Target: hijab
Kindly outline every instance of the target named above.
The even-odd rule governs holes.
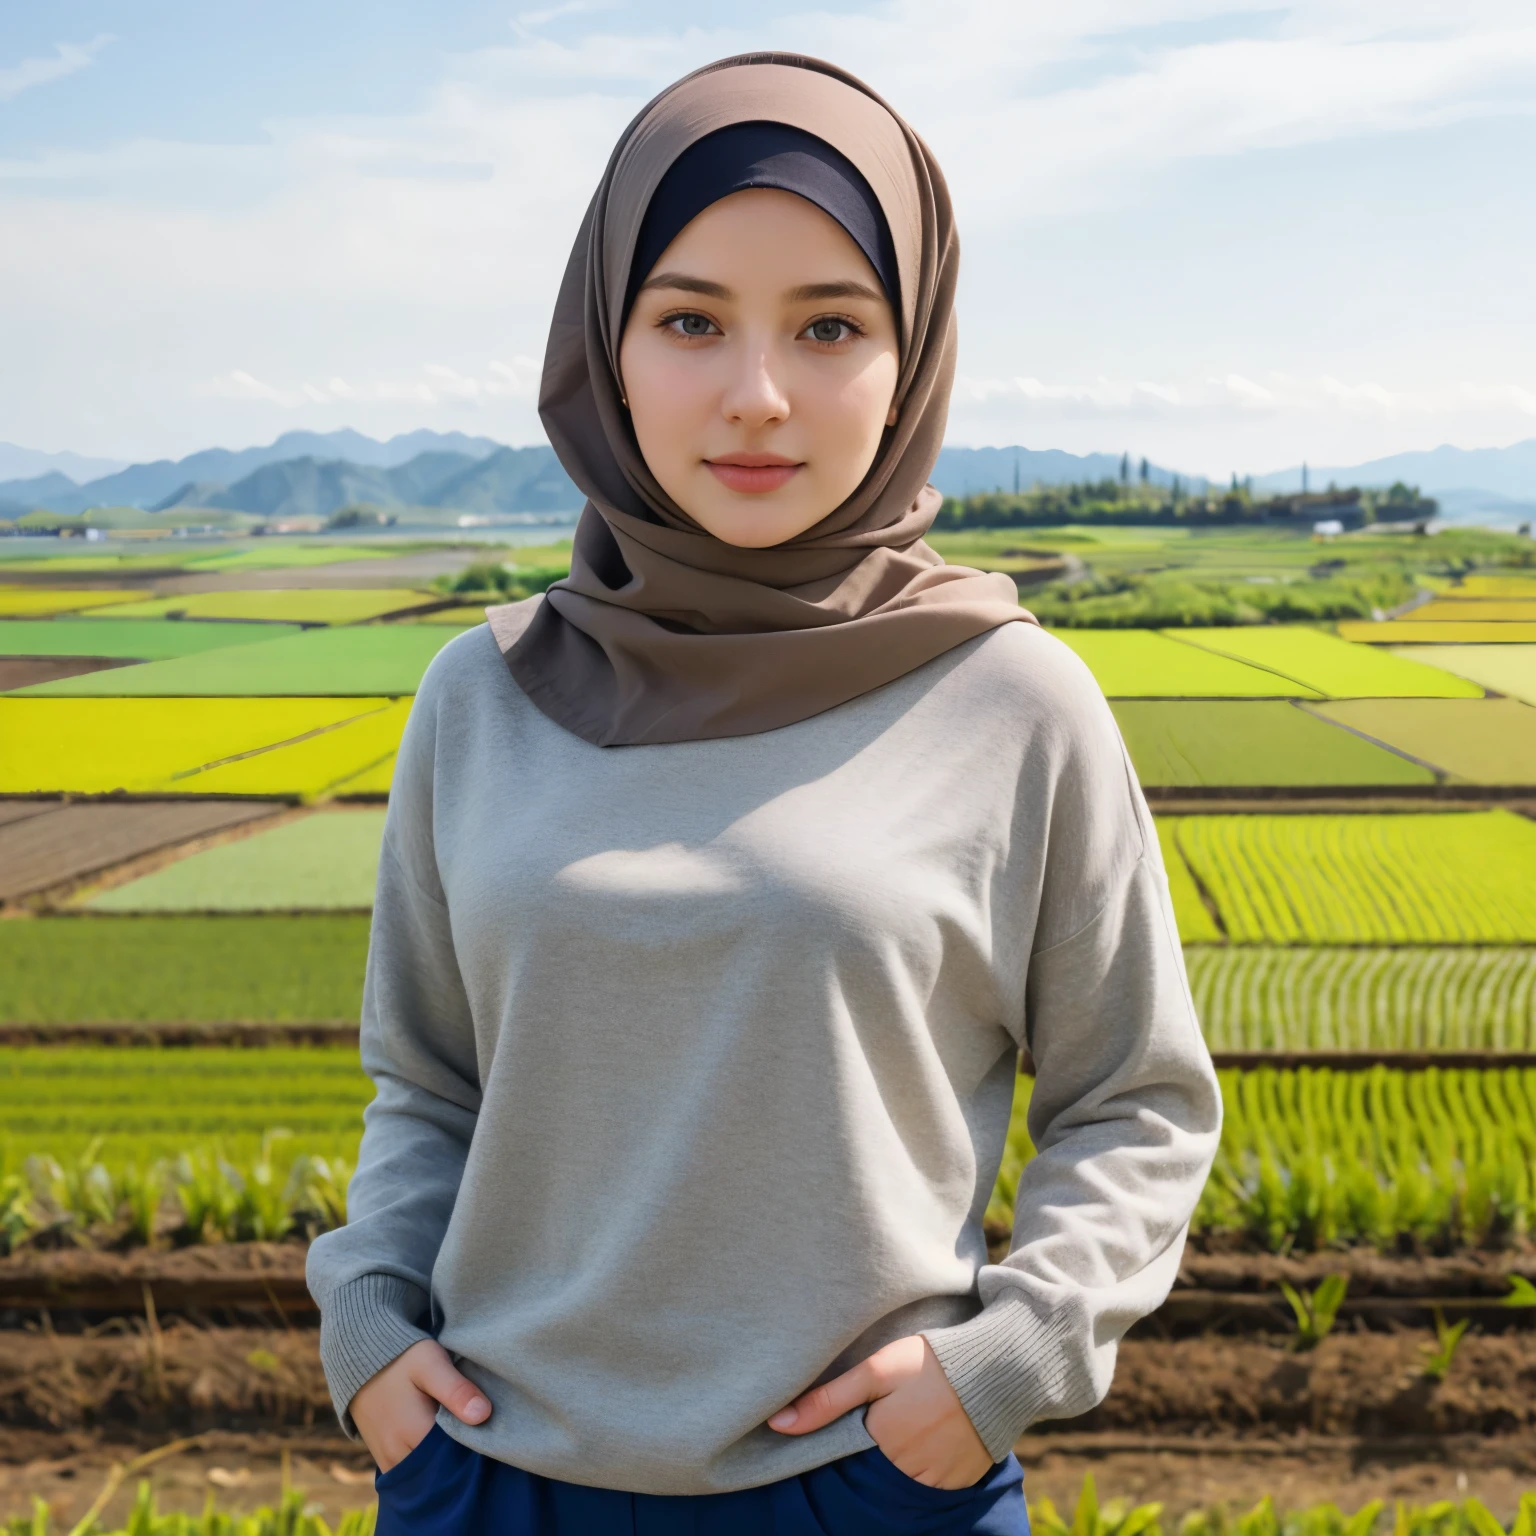
[[[541,418],[558,458],[587,499],[574,535],[571,573],[539,598],[486,610],[492,631],[513,677],[543,714],[595,746],[658,744],[754,734],[802,721],[872,691],[1005,622],[1034,622],[1008,576],[947,565],[923,540],[942,501],[928,481],[942,442],[956,353],[954,302],[959,253],[948,193],[938,166],[917,135],[862,82],[830,65],[794,54],[760,53],[729,58],[687,76],[654,99],[622,134],[582,223],[558,294],[539,395]],[[842,224],[853,195],[837,161],[846,162],[874,195],[892,254],[900,350],[895,426],[886,429],[873,463],[855,493],[812,527],[775,547],[745,550],[712,537],[665,494],[643,460],[622,399],[617,353],[646,222],[671,167],[718,129],[776,123],[829,147],[822,166],[846,191],[814,200]],[[728,187],[743,173],[740,152],[713,180]],[[761,141],[748,137],[741,148],[761,160]],[[651,227],[665,227],[668,192]]]

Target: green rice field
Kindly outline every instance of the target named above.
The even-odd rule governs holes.
[[[1536,948],[1426,947],[1281,948],[1234,945],[1188,948],[1186,958],[1191,987],[1208,1044],[1214,1051],[1536,1050]]]
[[[115,610],[119,617],[288,621],[316,625],[358,623],[440,601],[430,595],[407,589],[342,589],[308,588],[296,589],[211,591],[144,600],[138,593],[129,594],[134,600]]]
[[[1485,785],[1516,785],[1536,783],[1536,708],[1513,698],[1476,700],[1430,699],[1352,699],[1309,706],[1315,713],[1446,773],[1451,782]]]
[[[66,614],[100,608],[119,607],[135,604],[140,594],[131,590],[115,591],[92,589],[71,590],[53,587],[7,587],[0,584],[0,619],[37,618],[53,614]]]
[[[1175,640],[1151,630],[1060,629],[1052,632],[1084,660],[1109,698],[1255,698],[1322,697],[1318,692],[1268,671]]]
[[[1289,787],[1400,786],[1433,784],[1436,776],[1428,769],[1304,711],[1292,703],[1277,701],[1125,700],[1112,706],[1143,787],[1189,787],[1218,786]]]
[[[1382,697],[1472,699],[1481,697],[1481,689],[1464,678],[1440,669],[1431,658],[1412,659],[1346,641],[1318,630],[1301,626],[1232,626],[1216,629],[1189,629],[1176,632],[1181,641],[1264,668],[1329,698]]]
[[[1203,899],[1193,876],[1177,844],[1174,822],[1159,817],[1156,822],[1161,851],[1180,938],[1186,944],[1220,944],[1224,936]]]
[[[1176,846],[1215,903],[1228,940],[1241,944],[1319,945],[1522,944],[1536,943],[1536,824],[1505,810],[1466,813],[1209,815],[1168,817]]]
[[[0,623],[0,656],[98,656],[156,661],[298,633],[296,626],[189,621],[170,625],[158,619],[60,619],[10,620]]]
[[[144,876],[85,899],[83,905],[92,912],[139,913],[366,910],[372,907],[385,812],[362,808],[313,813],[194,854]]]
[[[114,1160],[143,1160],[176,1155],[191,1143],[217,1140],[232,1153],[249,1156],[268,1129],[290,1130],[295,1150],[353,1158],[361,1131],[361,1111],[374,1094],[353,1049],[323,1046],[250,1049],[209,1046],[192,1049],[57,1046],[53,1047],[0,1047],[0,1168],[13,1169],[27,1156],[41,1152],[67,1157],[101,1136],[104,1156]]]
[[[1515,645],[1493,644],[1468,646],[1412,646],[1396,648],[1395,654],[1411,660],[1425,661],[1477,683],[1487,689],[1536,705],[1536,644]]]
[[[311,629],[226,648],[84,675],[16,690],[14,696],[79,697],[273,696],[277,697],[413,695],[428,664],[456,631],[436,625],[360,625]]]
[[[0,922],[0,1023],[30,1025],[66,1024],[354,1022],[359,1018],[370,921],[365,915],[335,915],[295,917],[64,917]]]

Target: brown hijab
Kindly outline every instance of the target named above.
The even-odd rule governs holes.
[[[655,744],[761,733],[809,718],[890,682],[970,639],[1009,621],[1031,621],[1009,577],[946,564],[923,540],[942,499],[927,481],[941,445],[955,362],[954,300],[959,252],[948,193],[936,162],[914,132],[862,82],[829,64],[795,55],[764,53],[729,58],[689,75],[656,98],[629,126],[615,149],[577,237],[558,296],[544,363],[539,412],[556,454],[588,499],[576,528],[571,573],[540,598],[486,610],[513,677],[545,715],[596,746]],[[620,394],[618,357],[629,268],[643,217],[665,172],[688,146],[721,127],[758,120],[783,123],[815,135],[845,155],[870,183],[890,227],[900,276],[901,363],[895,399],[899,414],[858,491],[819,523],[785,543],[765,549],[737,548],[709,535],[662,492],[641,455]]]

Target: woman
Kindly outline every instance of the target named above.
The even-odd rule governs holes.
[[[954,363],[957,245],[943,179],[923,143],[859,81],[815,60],[753,54],[689,75],[645,109],[619,143],[575,245],[551,328],[540,413],[560,458],[586,496],[569,579],[446,646],[424,680],[399,754],[383,851],[364,1006],[363,1061],[375,1083],[345,1227],[313,1244],[308,1279],[323,1312],[321,1351],[338,1410],[379,1460],[380,1531],[1026,1532],[1015,1439],[1035,1419],[1084,1412],[1106,1392],[1119,1336],[1166,1295],[1219,1130],[1219,1097],[1188,994],[1154,831],[1107,706],[1084,668],[1021,609],[1009,579],[945,565],[924,543]],[[1034,1055],[1033,1159],[1020,1182],[1012,1253],[989,1266],[980,1222],[1004,1145],[1019,1049]]]

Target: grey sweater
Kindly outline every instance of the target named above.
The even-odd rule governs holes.
[[[494,1405],[478,1428],[439,1413],[450,1436],[491,1456],[563,1480],[639,1492],[695,1494],[768,1483],[871,1445],[859,1412],[800,1439],[776,1434],[763,1421],[791,1398],[893,1339],[922,1331],[995,1459],[1035,1420],[1085,1412],[1108,1390],[1119,1336],[1166,1296],[1219,1134],[1220,1096],[1191,1003],[1155,834],[1110,713],[1089,673],[1067,648],[1035,627],[1008,624],[826,714],[762,735],[690,743],[599,749],[547,720],[513,682],[486,627],[454,639],[428,669],[400,749],[388,813],[364,998],[361,1057],[374,1083],[346,1225],[312,1244],[307,1278],[322,1311],[321,1354],[342,1423],[357,1388],[413,1342],[434,1333]],[[1029,1129],[1039,1150],[1020,1180],[1012,1253],[989,1265],[981,1225],[1003,1148],[1021,1045],[1037,1066]]]

